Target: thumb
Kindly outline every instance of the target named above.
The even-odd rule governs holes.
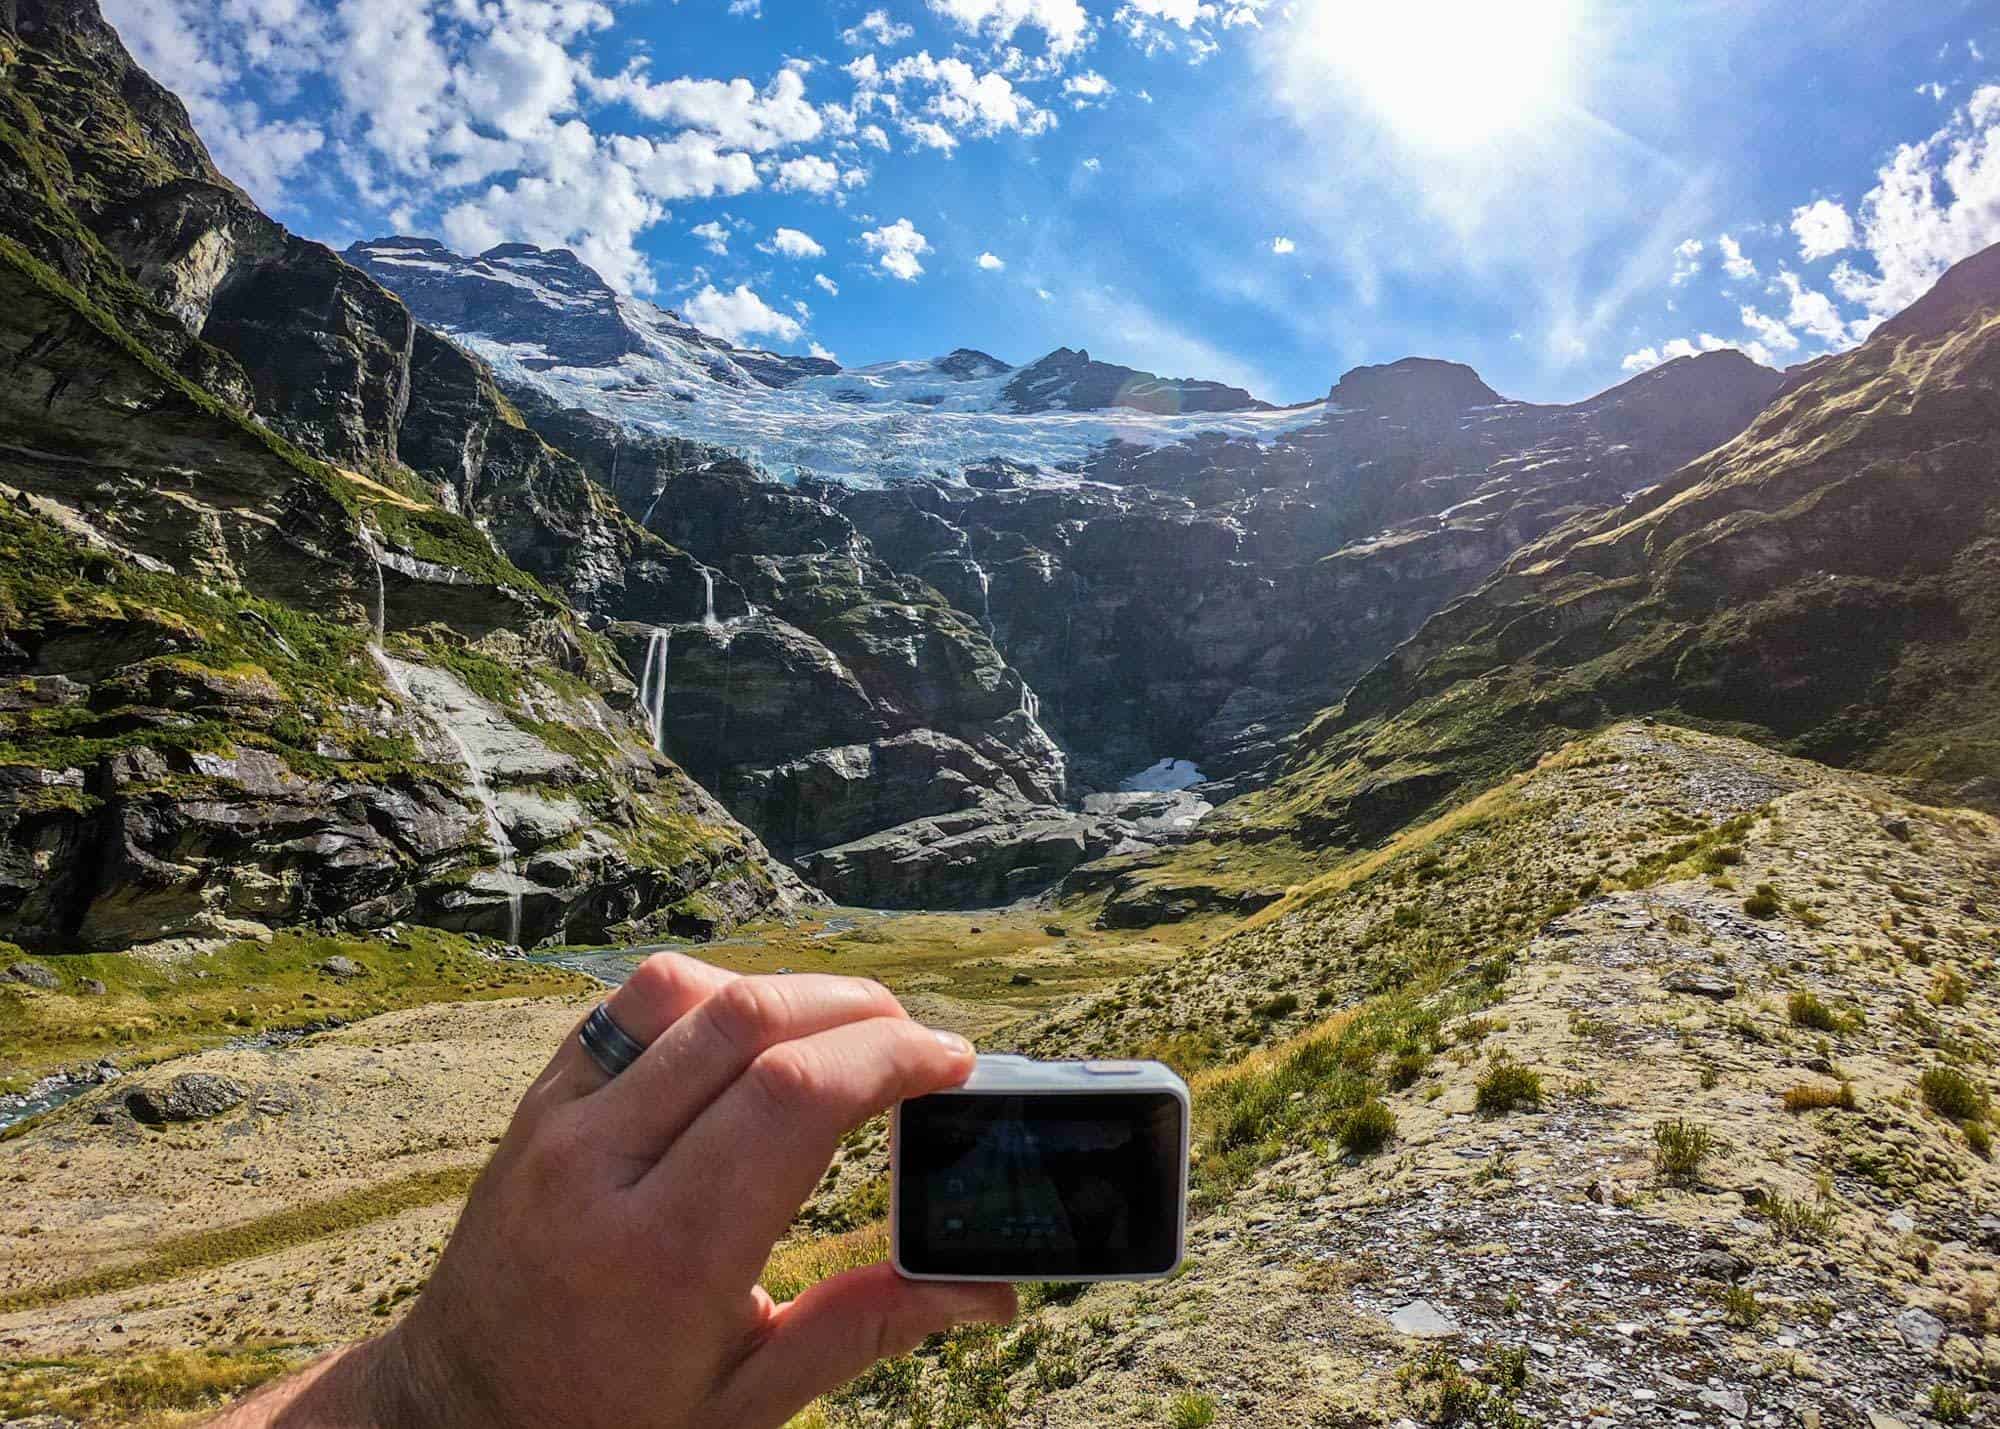
[[[735,1410],[720,1422],[745,1426],[780,1426],[815,1398],[846,1383],[880,1360],[909,1352],[931,1335],[965,1323],[1009,1323],[1018,1311],[1014,1288],[1007,1284],[910,1281],[884,1262],[850,1271],[818,1284],[774,1311],[758,1347],[733,1375],[719,1398]]]

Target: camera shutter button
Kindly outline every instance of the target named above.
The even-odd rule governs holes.
[[[1095,1060],[1083,1062],[1083,1068],[1087,1074],[1102,1076],[1134,1075],[1142,1071],[1142,1063],[1130,1060]]]

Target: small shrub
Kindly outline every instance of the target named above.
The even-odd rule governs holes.
[[[1770,884],[1761,884],[1744,902],[1743,907],[1746,914],[1757,919],[1769,919],[1776,916],[1782,907],[1782,900],[1776,889]]]
[[[1169,1404],[1168,1423],[1171,1429],[1204,1429],[1215,1422],[1218,1410],[1214,1400],[1208,1395],[1188,1390],[1176,1396]]]
[[[1738,866],[1743,862],[1743,851],[1741,847],[1733,844],[1725,844],[1712,849],[1703,861],[1704,870],[1712,874],[1720,873],[1726,868]]]
[[[1850,1083],[1843,1082],[1836,1086],[1822,1084],[1801,1084],[1787,1091],[1783,1100],[1785,1110],[1792,1113],[1803,1113],[1816,1110],[1831,1109],[1853,1111],[1857,1109],[1857,1101]]]
[[[1920,1080],[1920,1091],[1926,1105],[1934,1112],[1952,1121],[1963,1123],[1983,1120],[1989,1104],[1988,1094],[1963,1072],[1948,1066],[1935,1066],[1925,1071]]]
[[[1502,1055],[1495,1058],[1477,1084],[1476,1095],[1476,1109],[1483,1115],[1494,1116],[1506,1114],[1523,1105],[1540,1106],[1543,1094],[1541,1078],[1539,1074],[1517,1063],[1510,1057]]]
[[[1683,1119],[1658,1122],[1654,1130],[1656,1168],[1663,1179],[1674,1185],[1691,1185],[1697,1181],[1701,1167],[1715,1149],[1715,1139],[1708,1127]]]
[[[1831,1235],[1837,1224],[1837,1217],[1831,1205],[1823,1199],[1814,1203],[1795,1201],[1781,1195],[1772,1195],[1757,1209],[1771,1224],[1777,1239],[1805,1242],[1821,1242]]]
[[[1397,1090],[1407,1089],[1423,1076],[1430,1063],[1430,1055],[1420,1050],[1407,1050],[1397,1054],[1391,1064],[1388,1075],[1391,1087]]]
[[[1397,1126],[1396,1114],[1381,1101],[1370,1098],[1348,1114],[1338,1134],[1338,1143],[1343,1150],[1360,1157],[1376,1155],[1395,1137]]]
[[[1988,1127],[1982,1122],[1968,1122],[1962,1127],[1970,1150],[1981,1159],[1988,1161],[1992,1161],[1992,1138]]]
[[[1291,1015],[1298,1011],[1300,1002],[1297,996],[1288,992],[1270,998],[1253,1008],[1253,1016],[1264,1021],[1275,1021]]]
[[[1788,1003],[1788,1015],[1792,1025],[1818,1031],[1832,1033],[1842,1031],[1846,1024],[1840,1015],[1813,993],[1802,991],[1791,994]]]
[[[1974,1411],[1974,1402],[1968,1393],[1956,1386],[1941,1383],[1932,1385],[1928,1395],[1930,1417],[1944,1425],[1962,1425],[1970,1422]]]
[[[1969,986],[1965,978],[1954,969],[1945,969],[1938,972],[1928,996],[1931,1002],[1937,1006],[1963,1007],[1969,998]]]
[[[1723,1293],[1723,1306],[1725,1322],[1734,1327],[1742,1329],[1751,1329],[1763,1318],[1764,1310],[1753,1291],[1747,1287],[1731,1286]]]

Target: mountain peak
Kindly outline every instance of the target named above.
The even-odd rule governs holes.
[[[1345,374],[1330,392],[1329,402],[1337,408],[1402,412],[1456,412],[1475,407],[1498,405],[1504,401],[1467,365],[1435,359],[1410,357],[1389,364],[1358,367]]]
[[[983,351],[969,348],[958,348],[945,356],[935,360],[932,365],[939,372],[955,378],[972,379],[1002,375],[1012,370],[1011,365]]]
[[[1925,295],[1877,330],[1876,336],[1892,338],[1938,337],[1961,325],[1969,317],[1984,310],[2000,308],[2000,244],[1996,244],[1964,259],[1949,269]]]

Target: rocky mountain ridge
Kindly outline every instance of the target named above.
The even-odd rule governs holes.
[[[570,608],[604,564],[549,562],[547,584],[515,564],[459,509],[480,497],[509,508],[510,543],[523,553],[573,544],[551,516],[595,530],[599,542],[667,555],[580,481],[560,501],[534,501],[564,474],[535,444],[485,443],[519,460],[453,462],[487,489],[431,488],[399,458],[401,441],[441,432],[454,403],[506,429],[507,409],[431,343],[398,300],[321,247],[286,234],[216,173],[179,103],[134,66],[90,0],[26,0],[0,39],[0,276],[11,377],[0,397],[0,538],[5,539],[6,795],[0,817],[0,933],[44,947],[103,949],[167,939],[232,937],[317,920],[364,928],[410,918],[516,938],[711,929],[808,896],[800,883],[646,739],[627,677]]]

